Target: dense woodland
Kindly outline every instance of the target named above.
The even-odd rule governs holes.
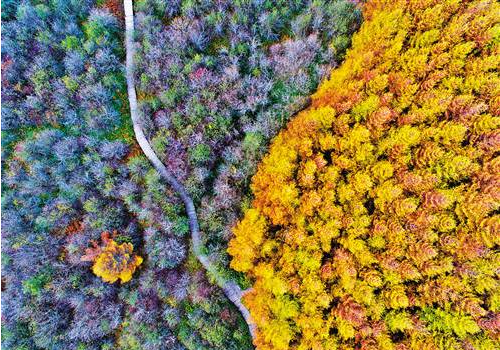
[[[2,2],[2,216],[2,347],[11,350],[417,350],[492,350],[500,347],[500,249],[500,79],[499,75],[500,5],[494,0],[133,0],[135,80],[141,127],[158,158],[183,186],[194,203],[207,267],[192,244],[193,227],[187,216],[184,200],[150,163],[137,142],[128,101],[126,72],[130,72],[130,45],[126,45],[123,0],[7,0]],[[254,337],[235,300],[226,296],[218,281],[227,281],[246,291],[242,299],[257,330]]]
[[[233,257],[230,267],[245,272],[253,281],[253,290],[245,296],[245,301],[258,328],[255,344],[261,350],[349,349],[380,350],[441,349],[491,350],[499,348],[500,314],[499,272],[500,216],[500,87],[499,64],[500,6],[498,2],[487,0],[458,1],[381,0],[368,2],[364,8],[364,22],[352,40],[352,46],[343,64],[322,84],[312,97],[311,107],[298,114],[275,139],[252,180],[253,203],[235,229],[228,251]]]
[[[251,338],[239,312],[212,282],[190,251],[189,228],[182,203],[152,168],[135,143],[129,115],[124,74],[123,13],[120,1],[27,0],[2,2],[2,348],[8,349],[252,349]],[[134,1],[136,14],[139,94],[144,126],[157,154],[185,185],[198,206],[207,252],[220,267],[220,273],[249,287],[249,281],[229,270],[226,249],[232,227],[249,195],[248,183],[271,138],[304,103],[322,78],[340,62],[362,17],[358,6],[349,1],[150,1]]]

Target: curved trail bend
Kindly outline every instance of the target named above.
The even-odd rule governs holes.
[[[197,258],[210,275],[214,277],[217,284],[224,292],[224,293],[239,310],[248,325],[252,338],[255,338],[255,325],[252,321],[248,309],[243,305],[241,301],[244,291],[234,282],[225,280],[216,270],[214,266],[207,256],[202,254],[202,246],[199,226],[196,211],[193,201],[183,186],[169,170],[165,166],[158,157],[147,140],[142,129],[140,122],[135,85],[134,64],[135,47],[134,44],[134,17],[132,0],[124,0],[125,19],[126,63],[126,75],[128,95],[131,117],[136,138],[139,145],[146,156],[160,175],[179,195],[184,203],[189,222],[191,234],[193,251]]]

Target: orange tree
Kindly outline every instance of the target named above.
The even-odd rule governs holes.
[[[364,12],[365,22],[353,39],[353,45],[345,61],[313,95],[311,107],[301,113],[277,136],[252,181],[253,203],[236,227],[227,252],[234,256],[230,266],[254,279],[254,288],[244,299],[258,328],[256,347],[262,349],[491,349],[499,345],[500,299],[498,278],[500,231],[500,132],[499,25],[500,5],[494,0],[375,0],[367,3]]]
[[[119,244],[110,237],[115,236],[116,232],[111,235],[106,231],[101,234],[102,245],[98,246],[97,242],[93,242],[93,247],[86,250],[86,254],[80,259],[83,261],[89,261],[93,262],[92,270],[94,274],[102,278],[104,282],[113,283],[119,280],[123,283],[130,281],[137,267],[142,264],[143,258],[137,255],[133,254],[133,245],[130,243],[125,243]]]

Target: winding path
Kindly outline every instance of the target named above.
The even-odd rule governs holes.
[[[165,166],[158,157],[152,148],[145,136],[141,126],[139,115],[135,85],[134,64],[135,47],[134,42],[134,17],[132,0],[124,0],[125,19],[126,63],[126,75],[128,95],[130,107],[130,111],[134,132],[139,145],[146,156],[160,175],[179,195],[184,203],[189,222],[191,234],[193,252],[202,265],[215,280],[216,284],[224,291],[224,293],[239,310],[248,325],[252,338],[255,339],[255,325],[252,320],[248,310],[242,303],[241,299],[244,292],[236,283],[226,280],[216,271],[215,267],[205,254],[202,253],[202,245],[199,226],[196,211],[193,201],[183,186],[169,170]]]

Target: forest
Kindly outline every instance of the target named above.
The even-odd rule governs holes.
[[[1,95],[2,161],[1,245],[2,266],[1,347],[14,350],[418,350],[492,350],[500,347],[500,4],[492,0],[8,0],[2,2]]]

